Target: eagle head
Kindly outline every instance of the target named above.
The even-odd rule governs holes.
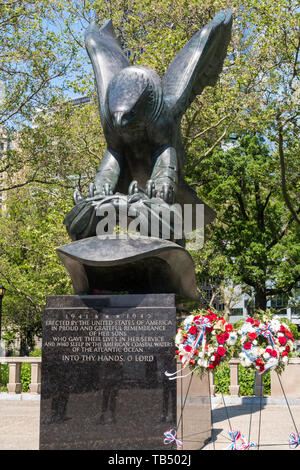
[[[130,66],[121,70],[111,81],[108,88],[107,99],[107,107],[113,126],[120,131],[120,130],[145,128],[150,123],[156,120],[161,111],[162,105],[162,89],[159,77],[154,71],[147,67],[139,66]]]

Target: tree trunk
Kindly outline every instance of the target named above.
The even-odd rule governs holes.
[[[267,300],[266,291],[265,287],[264,289],[256,288],[255,291],[255,310],[265,310],[266,308]]]

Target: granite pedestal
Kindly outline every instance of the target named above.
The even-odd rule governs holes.
[[[143,449],[167,449],[163,442],[164,432],[176,426],[176,383],[167,379],[164,374],[165,370],[174,371],[175,367],[173,338],[176,332],[176,319],[175,296],[171,294],[146,294],[142,295],[63,296],[48,297],[43,322],[43,347],[40,436],[40,449],[105,449],[110,450]]]
[[[96,449],[117,450],[172,450],[177,448],[172,444],[164,445],[164,432],[178,427],[178,436],[183,442],[183,450],[200,449],[211,436],[211,422],[209,392],[207,376],[201,381],[196,375],[171,381],[165,376],[164,371],[173,372],[181,367],[174,359],[174,338],[176,331],[176,317],[175,296],[171,294],[136,294],[138,295],[56,296],[48,297],[43,319],[43,351],[41,397],[40,450]]]

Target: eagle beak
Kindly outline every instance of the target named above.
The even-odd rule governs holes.
[[[114,113],[113,117],[115,126],[117,127],[122,126],[122,124],[123,112],[118,112]]]

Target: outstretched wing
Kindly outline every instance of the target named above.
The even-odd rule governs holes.
[[[200,94],[205,87],[214,85],[222,69],[228,46],[231,38],[232,16],[231,10],[226,10],[218,13],[211,22],[195,34],[191,39],[177,55],[169,67],[165,75],[163,82],[163,88],[165,99],[174,117],[178,117],[182,115],[196,96]]]
[[[100,29],[95,22],[91,23],[85,34],[85,43],[88,54],[92,63],[95,76],[98,93],[101,121],[104,115],[104,105],[108,86],[114,75],[124,68],[130,65],[122,51],[120,44],[115,34],[111,20],[107,20]]]

